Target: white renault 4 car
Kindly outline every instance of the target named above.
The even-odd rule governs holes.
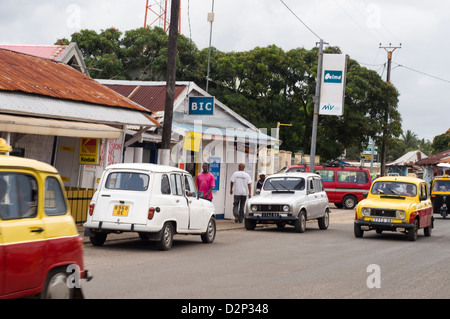
[[[97,190],[94,194],[90,204],[87,220],[84,226],[86,230],[85,235],[90,237],[91,243],[96,246],[104,245],[108,233],[137,232],[142,239],[153,239],[158,240],[160,250],[170,250],[174,233],[200,235],[203,243],[213,243],[216,234],[215,209],[211,202],[200,198],[201,194],[197,193],[193,178],[187,171],[173,167],[153,164],[128,163],[109,165],[103,173]]]
[[[245,217],[245,226],[247,230],[253,230],[258,223],[265,224],[276,224],[279,228],[283,228],[286,224],[294,226],[296,231],[301,233],[305,231],[307,220],[317,219],[319,228],[322,229],[327,229],[329,225],[329,203],[321,178],[318,174],[310,173],[280,173],[272,175],[265,180],[259,196],[255,196],[247,201]]]

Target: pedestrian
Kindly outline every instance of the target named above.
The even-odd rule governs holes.
[[[261,171],[259,175],[260,179],[257,182],[256,188],[257,190],[261,190],[264,182],[265,180],[265,173],[266,175],[265,171]]]
[[[230,190],[230,194],[233,195],[233,188],[234,190],[233,210],[233,214],[235,217],[235,222],[243,223],[244,216],[244,212],[246,199],[251,197],[251,185],[252,181],[250,175],[244,171],[246,165],[242,163],[238,167],[238,171],[234,172],[231,178]]]
[[[207,200],[212,201],[213,196],[212,191],[215,186],[215,182],[214,175],[210,172],[209,171],[209,164],[207,163],[203,163],[202,166],[202,172],[197,175],[196,180],[198,191],[203,193],[203,197],[202,198]]]

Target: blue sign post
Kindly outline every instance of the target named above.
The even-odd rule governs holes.
[[[189,114],[194,115],[213,115],[214,109],[214,97],[189,97]]]
[[[215,180],[215,186],[213,189],[214,191],[219,190],[220,174],[220,157],[210,157],[210,161],[209,165],[210,171],[213,175]]]

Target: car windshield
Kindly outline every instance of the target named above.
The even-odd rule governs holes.
[[[291,191],[295,191],[304,190],[305,188],[305,182],[304,178],[298,177],[275,177],[266,179],[264,184],[263,189],[267,191],[274,191],[272,190],[281,191],[286,190]]]
[[[143,191],[147,190],[148,185],[149,181],[149,177],[147,174],[127,172],[113,172],[108,175],[105,185],[106,189],[125,190]]]
[[[375,181],[371,191],[372,194],[377,195],[397,195],[402,196],[413,197],[417,195],[417,188],[415,184],[403,182],[391,181]]]
[[[433,191],[438,191],[449,192],[450,190],[450,179],[448,180],[435,180],[434,184],[433,185]]]

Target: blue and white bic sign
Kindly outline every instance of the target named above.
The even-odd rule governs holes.
[[[189,97],[189,114],[194,115],[213,115],[214,107],[214,97]]]

